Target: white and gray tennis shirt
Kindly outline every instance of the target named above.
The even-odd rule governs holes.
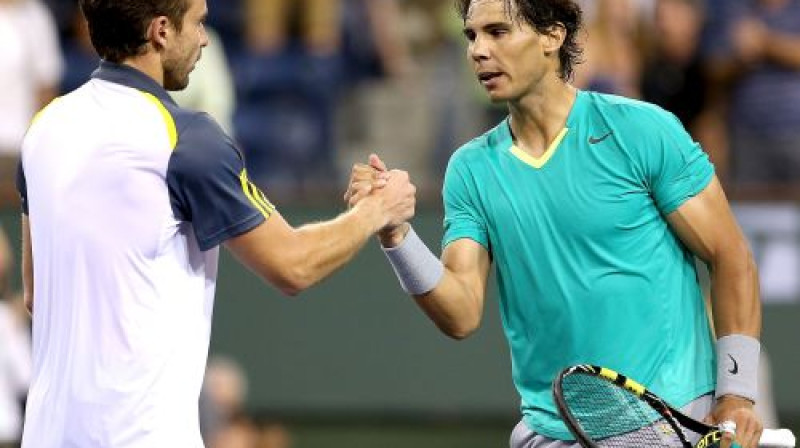
[[[27,406],[23,444],[26,448],[51,447],[65,448],[202,447],[198,421],[198,398],[208,353],[219,244],[258,226],[273,213],[274,207],[248,179],[242,157],[231,140],[206,114],[180,109],[158,83],[133,68],[104,62],[86,85],[54,102],[36,118],[24,140],[18,185],[31,230],[34,286],[33,339],[34,374]]]

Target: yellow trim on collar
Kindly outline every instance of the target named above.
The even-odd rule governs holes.
[[[161,101],[155,96],[148,92],[140,91],[152,104],[156,105],[166,125],[170,144],[170,150],[172,151],[176,148],[178,139],[177,134],[177,128],[173,117]]]
[[[512,153],[523,162],[537,169],[542,168],[552,157],[563,139],[566,135],[569,129],[565,127],[559,134],[541,157],[537,158],[527,153],[521,149],[515,144],[512,144],[511,149],[510,149]]]

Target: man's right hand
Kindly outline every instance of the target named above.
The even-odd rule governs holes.
[[[381,232],[398,227],[405,223],[413,217],[415,213],[416,197],[416,187],[411,183],[407,172],[399,170],[393,170],[389,172],[389,177],[385,187],[374,190],[365,200],[375,200],[380,202],[384,218],[384,222],[380,229]]]
[[[353,167],[347,191],[343,198],[351,208],[368,197],[398,194],[388,191],[394,178],[401,195],[411,193],[411,214],[404,218],[396,219],[403,216],[402,203],[395,204],[396,210],[394,215],[380,231],[378,235],[383,247],[393,247],[401,243],[410,228],[407,222],[414,214],[416,188],[409,182],[408,172],[397,170],[388,171],[384,162],[377,155],[371,154],[369,160],[369,164],[357,164]],[[409,203],[406,196],[406,209]],[[404,184],[407,184],[403,194]],[[411,187],[409,191],[407,185]]]

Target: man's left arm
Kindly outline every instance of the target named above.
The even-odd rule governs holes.
[[[759,359],[761,323],[761,310],[757,269],[748,245],[734,217],[718,180],[715,176],[706,188],[667,216],[668,222],[686,246],[708,265],[711,278],[711,293],[712,311],[717,338],[717,399],[709,419],[714,423],[732,419],[737,424],[736,441],[745,448],[755,447],[763,427],[753,408],[757,383],[756,373]]]

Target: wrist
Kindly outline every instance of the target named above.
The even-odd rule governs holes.
[[[430,250],[409,225],[406,236],[398,246],[389,248],[384,247],[383,251],[391,265],[404,291],[411,295],[418,296],[426,294],[435,288],[441,280],[444,274],[444,265]]]
[[[385,228],[379,232],[378,236],[380,243],[383,248],[393,248],[400,245],[406,237],[411,227],[409,223],[404,223],[399,226],[390,228]]]
[[[738,405],[745,405],[751,407],[755,405],[754,401],[748,398],[736,395],[730,394],[718,396],[714,399],[718,403],[734,403]]]
[[[716,343],[717,365],[717,381],[715,397],[721,399],[727,397],[745,399],[754,403],[757,398],[757,375],[760,353],[760,343],[755,337],[739,334],[731,334],[719,338]]]
[[[386,224],[386,218],[382,211],[379,203],[379,199],[375,196],[369,196],[356,203],[351,209],[352,212],[363,217],[363,218],[368,224],[370,232],[374,234],[382,229]]]

